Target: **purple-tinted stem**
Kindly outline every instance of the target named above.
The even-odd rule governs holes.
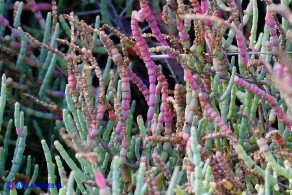
[[[31,59],[28,57],[24,57],[23,62],[27,63],[28,64],[33,67],[40,67],[40,64],[36,61],[32,59]]]
[[[96,172],[95,175],[95,181],[99,189],[102,189],[106,187],[106,180],[104,176],[103,176],[101,172]]]
[[[202,81],[201,76],[199,74],[195,74],[193,77],[193,78],[198,85],[202,92],[207,93],[207,91],[203,82]]]
[[[188,41],[189,40],[189,36],[187,32],[186,34],[183,30],[184,28],[184,24],[185,23],[181,22],[177,25],[177,28],[179,32],[179,37],[182,42]]]
[[[277,35],[276,26],[273,16],[273,12],[269,11],[268,11],[266,15],[265,22],[269,30],[269,32],[271,36],[271,42],[273,46],[274,50],[274,52],[276,52],[279,45],[279,41]]]
[[[274,110],[274,111],[280,121],[286,126],[289,131],[291,131],[291,129],[292,123],[286,117],[286,115],[282,109],[278,106],[276,101],[275,98],[266,92],[262,90],[256,86],[252,84],[248,83],[242,79],[235,75],[234,82],[238,85],[255,94],[266,101],[268,105],[275,109]]]
[[[5,27],[9,26],[9,21],[7,19],[0,15],[0,24]]]
[[[121,88],[122,92],[122,98],[121,107],[123,116],[126,121],[128,118],[128,114],[130,107],[131,95],[130,86],[130,82],[129,84],[130,78],[127,76],[121,78],[122,84]]]
[[[20,35],[17,29],[16,29],[9,27],[10,28],[12,33],[17,39],[21,39]]]
[[[99,121],[103,119],[104,113],[106,110],[105,106],[103,104],[99,104],[101,105],[98,105],[97,115],[96,116],[96,120]]]
[[[119,120],[115,130],[116,134],[116,136],[115,141],[120,142],[121,142],[124,136],[122,132],[122,124],[120,120]]]
[[[171,134],[172,115],[171,109],[169,104],[168,106],[166,102],[168,95],[168,84],[166,80],[164,75],[160,74],[158,77],[158,80],[161,84],[162,82],[161,94],[162,94],[161,98],[161,102],[162,102],[160,107],[160,111],[163,112],[163,119],[165,123],[165,130],[166,134]]]
[[[201,0],[201,9],[203,14],[206,13],[206,12],[208,8],[208,4],[206,0]]]
[[[190,0],[191,4],[192,4],[194,13],[201,14],[202,14],[202,8],[201,8],[199,3],[198,0]]]
[[[188,81],[190,86],[191,86],[192,89],[196,91],[198,88],[199,90],[199,87],[195,81],[190,71],[189,70],[185,70],[185,77],[186,77]]]
[[[274,71],[277,78],[281,78],[283,76],[284,70],[283,66],[281,64],[277,63],[275,67],[275,70]]]
[[[63,118],[62,114],[54,114],[54,120],[62,120]]]
[[[281,80],[283,79],[285,83],[289,86],[291,86],[292,84],[292,77],[290,73],[289,67],[287,66],[284,67],[284,66],[278,63],[276,63],[274,71],[275,73],[275,77],[276,75],[277,79]]]
[[[38,21],[42,29],[45,29],[45,22],[44,18],[43,18],[41,13],[39,9],[37,4],[36,4],[35,0],[28,0],[28,3],[27,4],[30,8],[33,13],[34,13],[35,17]]]
[[[205,111],[209,119],[209,120],[213,121],[217,124],[223,134],[224,133],[226,135],[231,135],[232,133],[231,129],[227,126],[221,118],[213,109],[210,103],[207,101],[204,93],[199,93],[199,98],[201,105],[203,111]]]
[[[171,108],[170,104],[166,104],[164,111],[164,115],[165,129],[165,134],[170,135],[171,133],[172,117],[173,119],[172,114]]]
[[[186,48],[190,48],[190,43],[188,31],[189,31],[191,26],[192,20],[191,20],[187,18],[183,19],[185,20],[180,21],[178,25],[177,24],[177,29],[179,33],[178,33],[180,41],[181,41],[183,46]]]
[[[89,127],[89,136],[90,140],[96,139],[95,138],[97,134],[97,128],[98,128],[96,124],[92,123],[88,115],[87,120],[88,124],[90,124]]]
[[[53,76],[56,77],[63,77],[63,73],[58,70],[54,70],[53,72]]]
[[[205,0],[201,0],[201,6],[202,14],[205,14],[207,12],[208,8],[208,2]],[[206,20],[204,23],[206,26],[211,27],[213,23],[212,22],[211,20]]]
[[[75,94],[76,87],[74,74],[70,72],[68,72],[68,86],[71,94]]]
[[[21,43],[19,42],[12,41],[10,44],[10,46],[16,49],[20,49],[21,47]],[[31,51],[31,48],[29,44],[26,45],[26,50],[29,51]]]
[[[242,61],[243,64],[246,68],[248,64],[248,57],[246,47],[244,40],[244,39],[241,34],[237,33],[236,34],[236,39],[238,48]]]
[[[132,82],[137,86],[139,90],[144,96],[147,102],[149,101],[149,97],[150,93],[147,87],[143,82],[131,69],[127,68],[126,69],[126,70],[131,81]]]
[[[146,44],[139,30],[138,21],[138,20],[143,21],[143,14],[140,12],[133,11],[131,19],[131,26],[133,37],[135,38],[137,47],[140,50],[141,56],[146,66],[149,77],[150,86],[149,88],[149,92],[150,92],[148,104],[149,108],[147,114],[147,121],[151,121],[154,115],[155,109],[155,92],[156,84],[155,86],[156,78],[156,73],[158,69],[150,57]]]
[[[24,133],[22,128],[16,128],[16,132],[19,137],[24,137]]]
[[[65,93],[63,91],[59,91],[53,90],[48,89],[47,92],[47,94],[53,96],[63,98],[65,97]]]
[[[143,13],[148,24],[151,29],[152,32],[156,38],[163,46],[167,46],[169,45],[165,39],[164,39],[160,30],[157,25],[157,21],[156,23],[155,18],[151,12],[150,7],[148,5],[147,1],[140,1],[141,10]],[[173,54],[169,52],[166,53],[173,59],[176,59],[176,56]]]

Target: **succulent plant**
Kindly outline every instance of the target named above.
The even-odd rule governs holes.
[[[291,57],[292,45],[290,0],[282,0],[280,5],[268,0],[261,1],[219,0],[172,0],[148,2],[144,0],[104,1],[77,1],[71,5],[65,0],[46,3],[29,0],[22,2],[0,1],[0,70],[2,75],[0,103],[0,130],[1,134],[0,161],[0,193],[7,194],[135,194],[285,194],[292,193],[291,143],[292,119],[291,115],[292,103],[292,68]],[[98,13],[92,26],[86,15]],[[91,5],[95,10],[87,10]]]

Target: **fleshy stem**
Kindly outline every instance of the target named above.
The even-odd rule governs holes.
[[[143,60],[146,66],[148,72],[150,85],[149,88],[149,92],[150,92],[148,104],[149,108],[147,114],[147,121],[151,121],[154,115],[155,109],[155,91],[156,87],[155,83],[157,78],[156,77],[156,73],[158,69],[157,67],[151,59],[145,42],[140,32],[139,31],[138,21],[142,22],[143,21],[145,17],[143,13],[141,11],[137,12],[138,11],[133,11],[131,19],[131,27],[133,35],[136,41],[136,44],[140,51]]]
[[[154,17],[151,12],[149,5],[148,7],[148,2],[145,0],[140,0],[141,11],[145,17],[146,20],[150,27],[152,32],[155,36],[156,38],[162,45],[167,46],[168,46],[168,44],[163,37],[160,30],[157,25],[157,22],[156,22]],[[173,59],[175,59],[177,57],[173,54],[168,52],[168,55]]]
[[[227,135],[231,135],[232,133],[231,129],[229,128],[221,118],[214,110],[211,105],[207,100],[206,98],[206,94],[202,93],[199,93],[199,98],[202,108],[203,111],[206,111],[207,117],[208,115],[209,120],[214,121],[218,126],[222,132],[223,133]]]
[[[284,123],[284,124],[290,132],[291,130],[292,123],[286,117],[286,115],[282,109],[278,106],[275,98],[266,92],[262,90],[256,86],[245,81],[239,77],[235,75],[234,82],[238,85],[255,94],[266,101],[268,105],[272,107],[273,108],[275,113],[278,117],[279,120]]]

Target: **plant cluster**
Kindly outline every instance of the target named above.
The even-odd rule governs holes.
[[[56,0],[49,3],[37,3],[33,0],[13,4],[13,23],[6,14],[12,2],[0,0],[0,69],[3,73],[1,85],[0,110],[0,129],[4,133],[0,150],[0,192],[6,194],[17,194],[18,189],[6,187],[19,181],[33,185],[43,177],[47,183],[61,183],[61,188],[47,188],[48,194],[158,194],[292,194],[292,162],[291,143],[292,119],[291,115],[292,103],[292,65],[290,57],[292,34],[290,30],[292,14],[288,7],[291,1],[282,0],[280,5],[268,0],[261,1],[253,0],[245,2],[238,0],[168,0],[151,4],[144,0],[139,0],[139,7],[132,12],[131,1],[109,1],[111,6],[115,5],[120,8],[108,13],[106,1],[100,0],[100,14],[93,25],[88,24],[74,13],[60,14]],[[42,144],[42,155],[46,162],[47,176],[43,176],[33,153],[25,153],[26,148],[35,146],[29,142],[33,138]],[[135,111],[140,109],[136,101],[144,102],[147,112],[144,118],[140,115],[135,118]],[[21,20],[25,10],[30,10],[38,24]],[[42,194],[47,189],[35,188],[23,189],[24,194]],[[135,70],[136,66],[143,66],[147,72],[147,79],[141,78]],[[124,32],[120,25],[127,20],[130,24],[131,33]],[[259,6],[265,10],[263,28],[260,24]],[[127,16],[114,20],[112,15],[118,14]],[[144,100],[135,99],[137,90]],[[12,144],[15,148],[13,156],[9,154]],[[167,69],[175,78],[165,75]],[[170,85],[171,78],[176,81],[175,86]],[[42,9],[47,14],[43,19]],[[16,143],[13,137],[16,131]],[[7,162],[10,157],[13,163]]]

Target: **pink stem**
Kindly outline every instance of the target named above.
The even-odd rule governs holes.
[[[143,60],[146,66],[148,72],[149,78],[150,87],[149,88],[149,92],[150,92],[148,104],[149,108],[147,114],[147,120],[151,121],[154,115],[155,109],[155,92],[156,84],[155,86],[156,78],[156,73],[158,69],[150,57],[146,44],[141,34],[140,33],[138,24],[138,20],[142,21],[144,16],[143,16],[142,12],[133,11],[131,19],[131,26],[133,37],[135,38],[137,47],[140,51]]]
[[[0,15],[0,24],[5,27],[9,26],[9,21],[7,19]]]
[[[191,20],[187,19],[185,19],[184,22],[180,22],[177,26],[177,28],[179,32],[179,37],[182,43],[185,47],[189,48],[190,45],[189,40],[189,36],[187,32],[185,32],[184,27],[185,29],[189,29],[189,28],[191,25]]]
[[[10,44],[10,46],[16,49],[20,49],[21,47],[21,43],[20,42],[12,41]],[[26,50],[29,51],[31,51],[31,48],[29,44],[26,45]]]
[[[164,39],[160,30],[157,25],[157,21],[156,23],[155,18],[151,12],[150,7],[148,5],[147,1],[140,1],[141,10],[142,12],[145,16],[145,18],[150,27],[152,32],[156,38],[163,46],[167,46],[169,45],[165,39]],[[171,59],[176,59],[176,56],[173,54],[169,52],[167,52]]]
[[[274,49],[278,48],[279,44],[279,42],[277,36],[276,26],[273,16],[273,12],[269,11],[268,11],[266,15],[265,22],[269,30],[271,37],[271,41]]]
[[[127,120],[130,107],[131,96],[130,87],[130,82],[129,84],[130,79],[127,74],[125,70],[125,67],[123,67],[123,58],[116,47],[110,45],[114,44],[112,43],[108,44],[108,38],[103,31],[99,34],[100,35],[100,39],[103,44],[108,52],[110,57],[113,61],[118,66],[118,70],[121,80],[121,87],[122,93],[121,108],[123,117],[125,121]],[[117,139],[119,141],[121,141],[122,136],[121,131],[122,133],[122,124],[120,119],[116,127]]]
[[[104,176],[103,176],[101,172],[96,172],[95,175],[95,181],[99,189],[99,194],[102,195],[110,195],[111,193],[109,189],[106,184],[106,180]]]
[[[76,87],[74,75],[73,73],[68,73],[68,86],[71,93],[72,94],[76,93],[75,92]]]
[[[98,105],[98,108],[96,118],[97,121],[101,121],[103,119],[104,113],[106,110],[105,106],[103,104],[99,104],[101,105]]]
[[[24,133],[22,128],[16,128],[16,132],[19,137],[24,137]]]
[[[203,14],[206,13],[208,6],[208,4],[206,0],[201,0],[201,9]]]
[[[35,0],[29,0],[27,4],[30,8],[33,13],[34,13],[35,17],[39,22],[40,25],[42,29],[45,29],[45,22],[44,18],[43,18],[41,13],[39,9],[37,4],[36,4]]]
[[[147,102],[149,101],[149,91],[147,87],[143,82],[131,69],[127,68],[126,69],[126,70],[131,81],[132,82],[137,86],[139,90],[144,96]]]
[[[213,109],[210,103],[207,101],[204,93],[199,93],[199,98],[201,105],[203,111],[205,111],[209,119],[210,120],[215,122],[223,133],[227,135],[231,135],[232,133],[231,129],[227,126],[221,118]]]
[[[123,77],[121,78],[122,84],[121,83],[122,87],[121,85],[122,94],[121,107],[123,116],[126,121],[128,117],[128,113],[130,108],[131,95],[130,86],[129,80],[130,82],[130,78],[127,76],[128,77]]]
[[[28,58],[30,57],[25,57],[23,58],[23,62],[24,62],[28,64],[33,67],[40,67],[40,65],[37,61],[33,61],[35,60]]]
[[[245,42],[244,44],[244,40],[241,34],[237,33],[236,34],[236,39],[238,48],[242,61],[243,64],[246,68],[248,64],[248,57]]]
[[[238,85],[255,94],[266,101],[268,105],[275,109],[274,110],[274,111],[280,121],[286,126],[289,131],[291,131],[291,128],[292,124],[286,117],[286,115],[282,109],[278,106],[276,101],[275,98],[266,92],[262,90],[256,86],[245,81],[237,76],[235,76],[234,81],[237,85]]]
[[[200,14],[204,13],[202,11],[202,9],[199,4],[198,0],[190,0],[191,4],[192,4],[194,13],[196,14],[196,13]]]
[[[109,118],[111,121],[115,121],[116,119],[116,117],[115,112],[111,109],[108,110]]]
[[[188,81],[190,86],[191,86],[192,89],[196,91],[198,88],[199,90],[199,88],[192,75],[190,71],[189,70],[185,70],[185,77],[186,77]]]

